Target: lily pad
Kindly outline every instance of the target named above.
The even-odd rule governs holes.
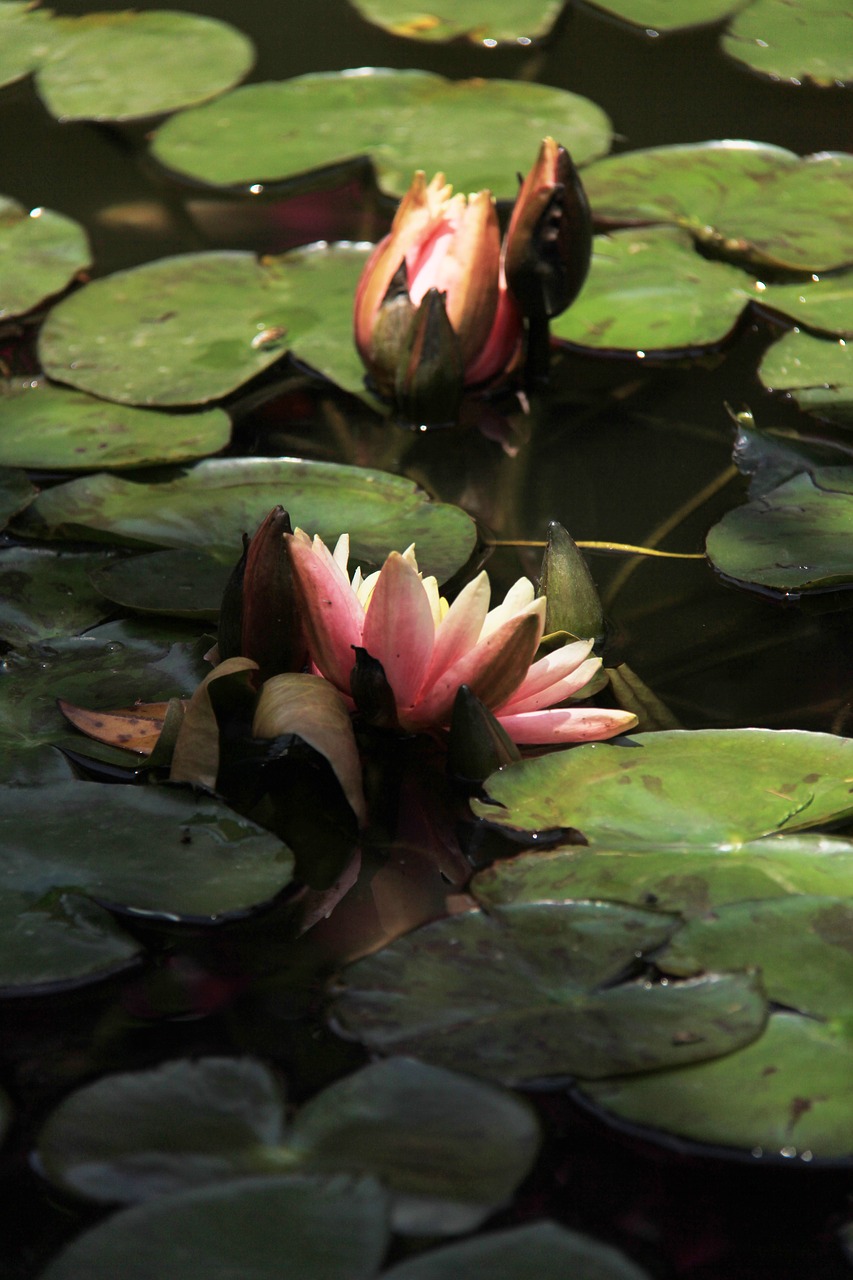
[[[603,1081],[585,1085],[583,1091],[593,1102],[623,1119],[695,1141],[744,1149],[756,1156],[775,1154],[790,1159],[849,1158],[853,1150],[853,1044],[848,1025],[838,1021],[827,1023],[781,1011],[771,1016],[764,1034],[757,1041],[727,1058],[631,1079]]]
[[[803,410],[845,425],[853,425],[853,343],[819,338],[794,330],[767,350],[759,370],[759,376],[768,389],[789,393]]]
[[[576,164],[583,164],[609,149],[612,128],[604,111],[585,97],[529,82],[478,79],[454,81],[424,71],[363,68],[355,71],[303,75],[288,81],[244,86],[213,103],[184,112],[165,123],[155,134],[151,152],[162,164],[183,175],[217,186],[249,185],[297,178],[370,156],[383,189],[399,198],[408,189],[415,169],[446,172],[450,156],[453,170],[446,175],[456,190],[465,192],[488,188],[498,197],[515,197],[516,171],[532,164],[543,136],[551,134],[571,151]],[[282,119],[287,121],[286,139],[282,137]]]
[[[290,883],[293,859],[280,840],[211,797],[197,797],[185,790],[160,786],[130,787],[73,781],[53,784],[48,791],[33,787],[3,787],[0,811],[0,840],[4,849],[2,888],[37,900],[54,887],[85,893],[97,902],[149,917],[203,921],[243,913],[273,898]]]
[[[2,888],[0,892],[0,992],[5,998],[18,994],[30,996],[37,992],[104,978],[128,966],[141,956],[142,946],[119,926],[106,910],[78,895],[53,891],[43,895]]]
[[[753,0],[737,12],[722,42],[723,51],[752,70],[775,80],[784,80],[798,84],[806,80],[823,87],[853,81],[853,16],[843,0]]]
[[[755,265],[769,265],[804,272],[819,272],[853,263],[853,156],[825,153],[803,158],[781,148],[747,141],[724,141],[661,147],[609,157],[584,171],[584,184],[595,215],[616,223],[672,223],[686,228],[697,241],[724,256]]]
[[[29,0],[5,0],[0,7],[0,85],[10,84],[28,75],[50,53],[56,31],[49,10],[33,8]]]
[[[113,540],[202,550],[230,565],[239,557],[242,532],[252,532],[278,502],[289,510],[293,523],[321,536],[329,545],[342,532],[350,532],[353,558],[371,567],[380,567],[391,549],[403,549],[415,541],[422,570],[444,581],[466,561],[476,544],[475,523],[460,508],[430,501],[426,494],[406,479],[366,468],[282,458],[237,458],[207,461],[151,484],[103,474],[73,480],[43,493],[26,514],[23,526],[28,533],[51,537],[104,536]]]
[[[31,483],[25,472],[19,469],[0,467],[0,529],[4,528],[12,518],[25,509],[35,498],[38,491]]]
[[[392,1222],[396,1231],[420,1234],[445,1234],[470,1230],[507,1200],[529,1169],[538,1148],[538,1129],[532,1110],[510,1094],[463,1076],[403,1058],[375,1063],[324,1090],[299,1111],[289,1126],[284,1098],[274,1075],[252,1059],[209,1058],[170,1062],[150,1071],[108,1076],[72,1094],[52,1114],[40,1136],[39,1151],[46,1175],[63,1187],[97,1200],[130,1202],[173,1193],[191,1185],[271,1172],[372,1174],[382,1181],[393,1195]]]
[[[45,1269],[41,1280],[112,1280],[119,1271],[125,1280],[161,1280],[167,1265],[169,1280],[232,1280],[236,1276],[262,1280],[282,1280],[283,1275],[299,1276],[304,1280],[373,1280],[387,1246],[386,1197],[379,1185],[368,1179],[287,1179],[269,1177],[240,1180],[184,1191],[118,1213],[72,1241]]]
[[[515,1084],[556,1076],[589,1078],[647,1070],[730,1052],[757,1037],[765,1020],[765,1001],[755,974],[711,974],[684,983],[656,984],[644,980],[618,982],[639,956],[657,948],[675,928],[674,918],[605,903],[574,902],[562,904],[513,904],[492,915],[472,912],[431,923],[346,969],[330,1010],[335,1028],[365,1044],[373,1052],[407,1052],[434,1063]]]
[[[540,1280],[565,1280],[568,1276],[581,1280],[648,1280],[647,1273],[609,1246],[550,1222],[538,1222],[487,1234],[407,1259],[383,1274],[383,1280],[457,1280],[461,1275],[467,1280],[529,1280],[533,1274]]]
[[[853,466],[817,468],[810,474],[803,472],[742,506],[729,511],[707,534],[706,551],[713,566],[732,580],[780,592],[798,592],[846,585],[853,582],[853,553],[850,546],[853,527]]]
[[[202,552],[188,549],[160,551],[145,555],[121,558],[100,556],[98,563],[92,567],[90,576],[92,584],[105,598],[136,612],[217,621],[222,595],[231,570],[221,562]]]
[[[591,272],[578,300],[551,324],[552,335],[581,346],[647,354],[666,349],[689,350],[718,344],[729,334],[751,295],[751,281],[737,268],[726,263],[708,261],[697,253],[690,235],[674,227],[657,227],[644,230],[628,229],[595,238]]]
[[[797,323],[845,337],[853,337],[853,271],[791,284],[756,284],[758,302],[793,319]]]
[[[175,463],[219,452],[230,440],[230,418],[221,408],[182,416],[119,405],[63,388],[38,385],[16,395],[0,396],[0,465],[33,469],[86,470]]]
[[[430,13],[427,7],[417,7],[403,0],[354,0],[353,6],[366,20],[399,36],[428,41],[446,41],[464,37],[473,42],[503,43],[510,42],[529,44],[531,40],[545,36],[550,31],[563,7],[563,0],[513,0],[502,4],[497,12],[491,0],[457,0],[451,14]]]
[[[77,634],[102,621],[112,610],[110,603],[90,582],[88,573],[109,563],[111,552],[63,553],[51,549],[9,546],[0,551],[0,638],[17,647],[58,635]]]
[[[0,287],[0,319],[6,320],[28,313],[46,299],[62,291],[84,269],[91,263],[91,253],[84,229],[72,219],[48,209],[34,208],[28,211],[15,201],[5,197],[0,197],[0,261],[2,265],[2,283]]]
[[[602,899],[700,918],[728,903],[786,897],[791,894],[822,894],[853,898],[853,842],[819,835],[771,836],[732,850],[709,850],[693,847],[666,851],[587,849],[576,846],[521,855],[495,864],[475,876],[470,889],[482,904]]]
[[[486,781],[487,800],[471,802],[476,814],[500,825],[531,831],[571,826],[580,829],[591,843],[610,848],[678,847],[691,844],[735,848],[758,837],[781,831],[791,832],[848,816],[853,810],[849,778],[853,772],[853,741],[828,734],[760,729],[666,731],[635,735],[623,744],[595,743],[510,765]]]
[[[52,41],[48,56],[40,61],[36,74],[37,89],[49,111],[60,120],[129,120],[157,115],[193,105],[233,87],[248,73],[254,61],[254,48],[249,39],[230,25],[208,17],[186,13],[157,11],[98,13],[77,17],[53,18]]]

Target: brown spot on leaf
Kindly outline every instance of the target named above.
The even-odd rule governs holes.
[[[642,782],[645,789],[652,794],[658,796],[663,793],[663,784],[661,778],[651,775],[642,775]]]

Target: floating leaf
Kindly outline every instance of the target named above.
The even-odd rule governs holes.
[[[795,331],[787,334],[767,350],[759,370],[759,376],[768,389],[790,393],[802,409],[846,426],[853,425],[853,343],[817,338],[805,333]]]
[[[261,1280],[282,1280],[283,1275],[299,1276],[304,1280],[373,1280],[388,1243],[386,1195],[378,1185],[370,1179],[287,1179],[271,1177],[240,1180],[184,1191],[118,1213],[72,1241],[48,1265],[41,1280],[113,1280],[119,1271],[124,1280],[160,1280],[167,1259],[169,1280],[232,1280],[237,1276]]]
[[[553,336],[583,346],[648,354],[665,348],[685,350],[718,344],[728,335],[751,295],[751,281],[738,269],[726,263],[708,261],[698,254],[689,235],[677,228],[658,227],[645,230],[630,229],[595,238],[591,273],[576,303],[550,324]]]
[[[389,551],[415,541],[422,570],[444,582],[471,554],[476,538],[474,522],[457,507],[433,502],[409,480],[382,472],[336,464],[277,458],[235,458],[207,461],[151,484],[132,481],[106,474],[84,477],[55,487],[41,495],[26,516],[26,531],[43,536],[92,536],[93,531],[110,538],[164,546],[201,549],[231,565],[239,555],[242,532],[251,532],[278,502],[288,509],[294,523],[332,543],[341,532],[350,532],[353,558],[374,568],[383,563]]]
[[[792,284],[757,284],[759,304],[787,315],[798,323],[846,337],[853,337],[853,271]]]
[[[754,1155],[779,1154],[790,1159],[849,1158],[853,1143],[853,1046],[848,1025],[837,1021],[826,1023],[785,1012],[773,1013],[761,1038],[734,1055],[679,1070],[666,1070],[639,1078],[605,1081],[584,1085],[584,1093],[598,1105],[624,1119],[696,1141],[750,1150]]]
[[[607,847],[676,847],[693,844],[736,848],[749,840],[783,830],[788,832],[847,816],[853,811],[849,778],[853,772],[853,741],[828,734],[760,729],[673,731],[638,734],[621,744],[595,743],[511,765],[485,782],[486,801],[471,801],[474,812],[496,824],[532,831],[569,826],[580,829],[591,842]]]
[[[658,947],[673,930],[673,918],[604,903],[576,902],[561,904],[510,905],[494,915],[472,912],[431,923],[347,968],[331,1008],[334,1025],[375,1052],[405,1052],[435,1063],[516,1084],[550,1076],[578,1076],[587,1078],[652,1069],[729,1052],[754,1039],[764,1025],[765,1003],[755,975],[713,974],[684,983],[616,982],[639,956]]]
[[[291,854],[278,839],[214,799],[163,786],[130,787],[72,781],[53,784],[48,791],[33,787],[2,787],[0,838],[4,851],[2,887],[37,899],[56,886],[85,893],[97,901],[143,915],[200,920],[239,914],[270,900],[289,884],[293,864]]]
[[[577,165],[608,151],[611,125],[603,111],[589,100],[564,91],[527,82],[476,79],[453,81],[420,70],[361,69],[354,71],[304,75],[288,81],[245,86],[208,105],[176,115],[156,132],[151,151],[164,166],[200,181],[216,185],[247,185],[296,178],[369,155],[384,189],[400,198],[408,188],[415,169],[446,173],[456,190],[466,192],[488,187],[497,197],[515,197],[516,171],[532,163],[544,135],[551,134],[570,150]],[[282,138],[282,119],[287,121],[286,139]]]
[[[0,396],[0,465],[38,469],[70,470],[123,467],[175,463],[219,452],[228,444],[231,434],[229,417],[221,408],[188,415],[169,414],[114,404],[63,388],[39,385],[18,395]]]
[[[853,25],[849,8],[843,0],[754,0],[737,12],[722,42],[723,52],[773,80],[785,80],[798,84],[805,79],[823,87],[853,80]]]
[[[473,42],[516,42],[524,44],[548,34],[563,7],[562,0],[512,0],[502,3],[498,12],[489,0],[457,0],[450,15],[429,12],[428,7],[417,7],[403,0],[354,0],[354,6],[367,21],[386,29],[395,35],[429,41],[445,41],[465,37]]]
[[[46,548],[7,546],[0,552],[0,638],[18,647],[53,636],[79,633],[102,621],[112,610],[112,606],[90,583],[89,572],[108,563],[112,552],[81,553],[59,552]]]
[[[853,531],[853,466],[816,468],[812,474],[802,473],[740,507],[731,510],[707,533],[706,550],[713,566],[732,580],[781,592],[791,592],[845,585],[853,581],[853,557],[850,538]]]
[[[53,988],[100,979],[127,967],[140,957],[142,946],[117,925],[107,910],[75,894],[55,892],[43,894],[3,888],[0,892],[0,993],[6,997],[17,994],[32,995],[40,989]]]
[[[251,659],[236,655],[220,663],[208,673],[194,691],[185,711],[184,718],[178,734],[171,762],[170,781],[185,783],[211,791],[215,791],[220,768],[220,731],[209,690],[210,683],[220,679],[245,675],[257,671],[257,664]],[[254,695],[250,687],[244,691],[251,706],[254,702]]]
[[[176,549],[129,557],[100,558],[100,566],[93,569],[91,575],[92,584],[108,599],[136,612],[217,621],[222,596],[230,570],[219,561],[201,551]]]
[[[242,79],[254,63],[254,50],[250,40],[230,25],[205,16],[169,11],[132,12],[127,11],[53,19],[50,55],[41,61],[36,74],[36,86],[49,111],[60,120],[131,120],[173,111],[203,101],[230,88]]]
[[[728,257],[806,272],[817,272],[853,263],[853,156],[824,153],[804,158],[778,147],[743,141],[727,141],[662,147],[612,156],[593,165],[584,174],[584,182],[595,216],[619,223],[674,223],[687,229],[699,242]]]
[[[80,225],[69,218],[48,209],[36,208],[28,211],[11,199],[0,196],[0,256],[3,262],[3,273],[0,285],[0,319],[7,320],[31,311],[47,298],[60,292],[91,262],[91,254],[85,233]]]
[[[131,751],[147,756],[151,754],[160,738],[168,710],[175,702],[180,708],[186,704],[177,699],[169,702],[141,703],[135,708],[122,711],[100,712],[75,706],[62,699],[57,699],[58,708],[69,722],[82,733],[93,739],[126,751]]]
[[[461,1275],[467,1280],[529,1280],[534,1273],[538,1280],[565,1280],[568,1276],[581,1280],[648,1280],[647,1274],[614,1249],[593,1239],[550,1222],[538,1222],[523,1226],[486,1234],[405,1260],[384,1273],[383,1280],[457,1280]]]
[[[50,52],[55,36],[55,29],[49,10],[33,9],[30,0],[5,0],[0,7],[0,85],[7,85],[28,75]]]

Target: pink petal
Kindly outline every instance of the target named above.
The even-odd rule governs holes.
[[[581,708],[561,708],[511,715],[499,714],[498,719],[512,740],[518,744],[543,745],[604,740],[635,727],[638,722],[636,716],[624,711],[585,707]]]
[[[302,619],[312,660],[321,674],[345,693],[350,693],[350,675],[355,663],[353,645],[361,645],[364,620],[364,611],[341,570],[322,543],[322,551],[294,536],[284,535],[302,612]]]
[[[364,624],[362,643],[370,655],[381,662],[398,706],[404,708],[412,705],[421,687],[433,652],[435,626],[428,596],[416,568],[398,552],[392,552],[385,561],[369,603]]]
[[[483,623],[487,614],[490,597],[489,579],[485,572],[481,572],[476,578],[465,586],[451,606],[437,629],[432,659],[425,682],[429,688],[454,663],[475,646],[480,636]]]
[[[505,705],[505,709],[514,711],[535,710],[536,706],[527,707],[519,705],[527,700],[546,693],[553,687],[570,678],[583,667],[585,673],[575,686],[562,694],[559,700],[556,695],[548,697],[546,702],[539,702],[539,706],[553,705],[557,701],[569,696],[581,688],[591,677],[600,663],[600,659],[591,659],[595,664],[591,671],[585,661],[593,646],[593,640],[583,640],[566,645],[540,659],[531,666],[523,683]]]
[[[521,313],[515,300],[507,291],[501,271],[501,280],[494,320],[488,338],[476,357],[465,369],[465,386],[475,386],[488,382],[508,372],[514,367],[520,348],[523,327]]]

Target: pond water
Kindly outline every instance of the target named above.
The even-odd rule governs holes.
[[[397,472],[477,518],[492,583],[505,588],[521,573],[536,576],[547,525],[560,521],[576,540],[658,545],[670,551],[700,553],[709,528],[745,499],[748,481],[732,467],[733,413],[749,407],[760,427],[801,430],[813,439],[839,436],[762,386],[755,372],[781,323],[755,310],[714,348],[645,361],[563,346],[555,355],[549,390],[509,429],[407,431],[292,365],[278,365],[225,400],[236,424],[230,456],[300,457]],[[361,1047],[332,1035],[319,1014],[325,974],[444,912],[447,893],[462,894],[472,865],[488,861],[485,849],[460,847],[456,828],[466,806],[434,761],[417,760],[402,784],[399,812],[365,854],[361,879],[345,900],[295,944],[287,937],[288,903],[251,921],[168,933],[135,918],[128,928],[150,948],[143,967],[93,988],[0,1002],[5,1083],[18,1115],[4,1154],[3,1184],[9,1236],[0,1278],[28,1280],[71,1235],[103,1213],[42,1181],[27,1163],[35,1134],[57,1101],[74,1087],[109,1072],[149,1067],[167,1059],[212,1053],[257,1055],[281,1068],[291,1103],[300,1104],[367,1059]],[[453,78],[490,77],[536,81],[589,97],[611,116],[616,152],[725,138],[751,139],[808,154],[850,147],[849,90],[772,82],[723,57],[714,25],[662,35],[633,29],[580,3],[565,13],[548,42],[528,47],[417,43],[371,27],[342,0],[316,0],[310,7],[267,0],[199,0],[179,7],[234,24],[252,39],[258,54],[249,83],[359,66],[416,67]],[[544,1124],[545,1148],[529,1179],[490,1225],[515,1225],[547,1216],[619,1246],[652,1276],[718,1280],[849,1276],[835,1232],[846,1219],[850,1174],[834,1160],[819,1168],[650,1140],[645,1131],[613,1126],[564,1091],[532,1095]],[[589,559],[608,619],[607,665],[627,662],[685,729],[760,727],[850,735],[853,722],[853,613],[844,590],[789,596],[724,583],[704,559],[639,561],[597,552]],[[365,172],[339,177],[328,190],[225,197],[174,180],[147,157],[145,126],[58,122],[47,113],[28,79],[0,92],[5,155],[4,193],[30,208],[45,205],[83,223],[94,249],[93,277],[176,253],[234,248],[274,254],[317,240],[375,240],[386,231],[394,207]],[[115,9],[107,3],[60,0],[54,11],[67,15]],[[533,158],[507,156],[512,172]],[[394,1261],[410,1249],[398,1240]]]

